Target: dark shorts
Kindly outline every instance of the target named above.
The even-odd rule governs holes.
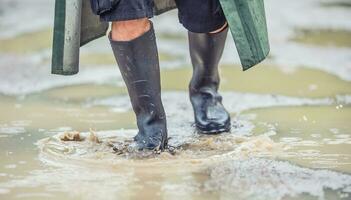
[[[201,33],[205,33],[214,31],[219,29],[225,24],[226,20],[223,11],[219,2],[219,0],[175,0],[178,8],[178,12],[179,22],[187,29],[192,32]]]
[[[187,29],[192,32],[201,33],[205,33],[209,32],[214,31],[220,28],[225,24],[226,20],[219,2],[219,0],[175,0],[177,5],[178,9],[179,22]],[[153,0],[119,0],[119,3],[113,7],[113,9],[99,13],[100,16],[103,21],[118,21],[145,18],[145,17],[149,18],[153,17],[153,10],[154,4]],[[102,0],[91,0],[93,2],[100,1]]]
[[[100,15],[100,18],[104,21],[119,21],[136,19],[145,18],[145,17],[149,18],[153,17],[153,4],[154,6],[153,0],[116,0],[119,2],[110,10],[100,13],[95,13]],[[99,2],[97,1],[103,2],[107,0],[90,0],[93,2]],[[106,1],[110,1],[112,0],[108,0]]]

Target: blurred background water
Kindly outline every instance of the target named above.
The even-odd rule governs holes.
[[[350,199],[351,187],[351,28],[351,0],[265,0],[271,51],[269,59],[247,72],[242,72],[233,40],[229,36],[221,64],[221,90],[224,97],[224,103],[233,118],[232,132],[216,137],[202,137],[194,133],[192,111],[187,95],[187,85],[191,75],[191,67],[188,52],[186,31],[178,22],[176,10],[153,18],[157,36],[162,74],[163,99],[168,119],[171,143],[181,149],[175,156],[167,155],[141,161],[117,156],[105,144],[77,143],[65,143],[60,141],[57,134],[74,130],[88,134],[92,128],[101,140],[124,141],[136,134],[136,125],[124,84],[114,60],[107,38],[103,37],[81,48],[79,75],[67,77],[51,75],[50,70],[54,0],[21,1],[17,0],[0,0],[0,199],[114,199],[118,198],[129,199],[149,198],[154,199],[176,198],[197,199],[253,199]]]

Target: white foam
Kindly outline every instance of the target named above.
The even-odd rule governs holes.
[[[336,98],[338,103],[343,104],[351,104],[351,95],[337,95]]]
[[[12,135],[17,134],[25,133],[26,131],[26,129],[25,128],[20,126],[16,126],[4,124],[0,124],[0,134]]]
[[[306,98],[292,97],[280,95],[262,94],[247,93],[229,92],[222,92],[223,99],[223,103],[229,112],[235,113],[239,113],[246,110],[257,108],[273,107],[284,106],[292,106],[315,105],[331,105],[341,100],[336,101],[332,98]],[[192,110],[189,99],[187,92],[172,92],[168,91],[162,93],[162,97],[166,111],[167,115],[173,116],[174,115],[178,115],[186,118],[190,115],[185,114]],[[129,97],[125,95],[121,95],[92,101],[87,103],[88,106],[94,106],[99,105],[108,106],[112,109],[121,110],[131,110],[131,104],[127,102],[129,102]],[[184,116],[180,113],[184,112]]]
[[[40,64],[40,60],[30,56],[2,55],[0,53],[0,69],[4,72],[0,74],[0,93],[7,95],[24,95],[41,91],[52,88],[78,84],[91,83],[101,84],[102,83],[115,83],[122,82],[121,76],[117,68],[118,67],[107,67],[101,66],[97,68],[90,69],[82,67],[78,75],[72,76],[66,76],[50,75],[50,67]]]

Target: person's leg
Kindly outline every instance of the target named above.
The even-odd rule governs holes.
[[[135,20],[114,22],[112,27],[112,31],[110,35],[110,42],[117,62],[124,80],[126,84],[134,111],[136,115],[139,132],[135,138],[140,149],[164,149],[167,143],[167,135],[166,118],[161,99],[160,74],[157,48],[153,26],[147,18]]]
[[[230,130],[230,115],[225,109],[222,104],[222,98],[218,91],[220,80],[218,69],[218,64],[222,55],[226,39],[228,30],[226,21],[220,6],[218,0],[194,0],[190,1],[184,0],[177,0],[180,22],[188,29],[189,47],[191,59],[193,67],[193,75],[189,87],[190,98],[193,108],[196,127],[201,133],[210,134],[225,132]]]
[[[149,18],[141,18],[143,19],[138,19],[123,21],[114,21],[112,22],[111,33],[111,39],[115,41],[129,41],[134,39],[140,36],[146,32],[150,29],[150,23],[148,19]]]
[[[120,0],[117,5],[105,12],[100,14],[101,19],[112,22],[112,28],[109,37],[110,43],[119,68],[128,90],[133,109],[135,113],[139,132],[134,138],[140,150],[147,149],[158,149],[163,150],[167,144],[167,133],[166,118],[161,99],[160,74],[158,55],[154,31],[152,23],[147,19],[153,16],[153,0]],[[107,3],[112,0],[106,0]]]

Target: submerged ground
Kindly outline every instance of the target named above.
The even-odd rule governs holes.
[[[172,154],[167,152],[142,158],[137,154],[130,152],[117,153],[111,146],[123,147],[136,133],[136,125],[127,94],[106,38],[94,41],[82,49],[80,73],[73,77],[62,77],[50,75],[50,67],[53,1],[39,0],[28,2],[9,0],[1,0],[0,9],[0,130],[0,199],[206,199],[351,199],[351,24],[349,20],[351,16],[349,1],[319,0],[298,1],[278,0],[265,0],[272,48],[269,60],[246,72],[241,71],[233,42],[229,36],[221,67],[221,92],[224,98],[224,104],[232,115],[232,131],[219,136],[200,136],[194,131],[192,111],[187,94],[187,85],[191,75],[191,68],[188,54],[186,32],[177,22],[175,11],[154,19],[158,40],[162,72],[163,99],[168,119],[170,144],[176,148]],[[59,137],[66,131],[79,131],[83,141],[75,142],[62,142]],[[22,13],[8,12],[18,8]],[[34,21],[18,20],[19,16]],[[99,139],[90,140],[92,134]]]

